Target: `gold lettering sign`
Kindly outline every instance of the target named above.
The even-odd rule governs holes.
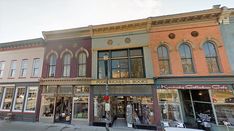
[[[93,80],[92,83],[94,85],[99,84],[97,85],[102,84],[102,85],[105,84],[113,85],[118,84],[152,84],[154,83],[153,79],[149,79],[145,78],[146,79],[142,78],[144,79],[109,79],[108,81],[104,79],[98,80]]]

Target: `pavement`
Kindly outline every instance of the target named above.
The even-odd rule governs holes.
[[[30,122],[14,121],[10,121],[0,120],[0,131],[107,131],[105,127],[89,126],[77,125],[65,124],[55,123],[55,124],[36,122]],[[129,128],[109,128],[109,131],[150,131],[148,130],[144,130]]]

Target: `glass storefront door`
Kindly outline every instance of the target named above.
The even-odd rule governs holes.
[[[69,123],[71,122],[72,110],[72,97],[62,96],[58,96],[56,99],[55,111],[54,122]]]

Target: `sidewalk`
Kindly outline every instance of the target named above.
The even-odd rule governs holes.
[[[52,124],[36,122],[30,122],[12,121],[8,121],[0,120],[0,131],[106,131],[105,127],[89,126],[79,126],[75,125],[61,124]],[[148,130],[143,130],[128,128],[110,128],[110,131],[150,131]]]

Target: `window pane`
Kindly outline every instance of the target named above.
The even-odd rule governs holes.
[[[83,65],[79,65],[79,76],[86,76],[86,63],[85,65],[81,64]]]
[[[55,98],[48,97],[44,96],[42,99],[41,114],[41,116],[46,117],[52,117],[53,115],[54,108],[54,104]]]
[[[38,87],[28,87],[28,90],[26,100],[26,106],[25,111],[35,111],[36,107],[36,103],[38,90]]]
[[[121,78],[128,78],[129,76],[129,74],[128,69],[121,69],[120,72]]]
[[[181,58],[192,58],[190,47],[186,44],[182,44],[180,47],[180,54]]]
[[[3,92],[3,87],[0,87],[0,104],[1,106]]]
[[[121,78],[120,70],[118,69],[112,69],[112,78]]]
[[[3,75],[5,64],[5,62],[1,61],[3,62],[0,62],[0,79]]]
[[[105,55],[108,55],[109,57],[109,52],[107,51],[101,51],[103,52],[98,52],[98,58],[103,59]]]
[[[112,60],[112,68],[128,68],[128,59],[121,59],[119,60]]]
[[[73,97],[74,103],[74,108],[73,112],[74,110],[73,117],[75,119],[79,118],[83,118],[87,119],[88,117],[88,98],[87,96],[84,96],[80,97]]]
[[[208,69],[210,73],[215,72],[219,72],[219,68],[217,63],[217,59],[215,58],[207,58],[206,60],[208,65]]]
[[[28,60],[22,60],[21,66],[21,70],[20,75],[22,77],[26,77],[27,69],[28,64]]]
[[[99,79],[106,78],[106,73],[107,75],[106,71],[105,67],[106,69],[105,65],[105,61],[103,60],[99,60],[98,63],[98,77]]]
[[[69,64],[70,64],[70,60],[71,58],[70,54],[65,54],[64,57],[64,65]]]
[[[166,47],[162,46],[160,46],[157,51],[158,51],[158,55],[159,59],[169,59],[168,55],[168,51]]]
[[[160,74],[163,75],[170,74],[169,61],[167,60],[160,60],[159,62]]]
[[[142,56],[142,50],[140,49],[130,49],[130,56]]]
[[[56,64],[56,59],[57,59],[55,54],[52,54],[50,57],[49,70],[49,75],[50,77],[54,77],[55,76]]]
[[[10,77],[14,77],[16,74],[16,61],[14,60],[12,61],[11,62],[10,73]]]
[[[187,59],[182,59],[181,62],[182,62],[183,72],[186,73],[194,73],[193,65],[192,60],[192,59],[185,58]]]
[[[210,98],[208,90],[191,90],[192,97],[194,101],[201,101],[210,102]]]
[[[119,57],[127,57],[127,50],[122,50],[118,51],[112,51],[112,58]]]
[[[13,94],[14,92],[14,88],[5,88],[4,96],[3,101],[2,109],[5,110],[10,110],[12,105]]]
[[[23,107],[24,98],[25,94],[25,88],[17,88],[16,91],[16,95],[15,99],[14,108],[13,110],[20,110],[21,111]]]
[[[65,77],[69,77],[70,75],[70,65],[65,65],[63,71],[63,76]]]
[[[83,52],[79,54],[79,64],[83,64],[86,63],[86,53]]]
[[[131,77],[134,78],[143,78],[144,77],[144,73],[143,60],[142,58],[135,58],[130,60],[131,64],[130,62],[131,66]]]

